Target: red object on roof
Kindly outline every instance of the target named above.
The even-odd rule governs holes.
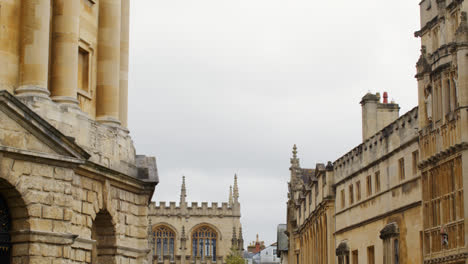
[[[386,92],[384,92],[383,97],[383,102],[384,104],[388,104],[388,93]]]

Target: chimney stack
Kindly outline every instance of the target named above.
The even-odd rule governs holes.
[[[388,104],[388,93],[384,91],[383,98],[383,103],[380,103],[380,93],[373,94],[368,92],[361,100],[362,110],[362,136],[364,141],[371,137],[388,125],[394,121],[399,118],[399,105],[392,102]]]

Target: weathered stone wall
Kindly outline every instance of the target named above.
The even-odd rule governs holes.
[[[131,140],[123,130],[97,123],[78,112],[65,108],[61,108],[48,99],[32,98],[25,101],[46,119],[42,118],[14,97],[3,91],[0,96],[0,194],[7,201],[12,221],[13,263],[64,263],[69,260],[79,263],[92,263],[93,257],[109,263],[147,263],[148,247],[148,204],[152,196],[157,177],[154,159],[143,156],[138,157],[138,168]],[[110,162],[104,164],[100,158],[99,163],[92,161],[107,155]],[[84,146],[93,154],[86,152],[75,142],[85,142]],[[69,133],[77,138],[67,137],[65,133]],[[48,118],[59,130],[47,122]],[[113,145],[123,148],[117,150]],[[137,171],[144,171],[141,176]],[[130,152],[123,150],[130,148]]]

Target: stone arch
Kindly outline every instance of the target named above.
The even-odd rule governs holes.
[[[217,234],[220,241],[222,240],[222,234],[220,230],[214,225],[206,222],[202,222],[204,223],[200,223],[194,226],[190,229],[189,233],[188,233],[191,238],[193,232],[199,228],[205,226],[209,227],[214,230]]]
[[[190,234],[191,255],[196,258],[200,258],[202,261],[206,259],[210,259],[215,262],[217,258],[220,254],[219,253],[219,242],[220,232],[214,228],[209,225],[205,224],[199,224],[192,228]]]
[[[29,215],[28,209],[23,197],[14,186],[4,179],[0,177],[0,225],[5,228],[0,228],[0,248],[2,249],[0,255],[0,263],[6,263],[4,264],[12,263],[17,261],[27,263],[27,256],[21,255],[15,247],[24,247],[26,244],[19,244],[18,238],[21,234],[30,230]]]
[[[167,223],[161,223],[161,222],[151,227],[152,232],[151,236],[152,236],[150,241],[153,258],[163,262],[163,258],[166,256],[170,257],[170,260],[173,261],[175,256],[178,242],[178,235],[176,229],[171,225]]]
[[[115,223],[110,213],[106,210],[102,210],[97,213],[92,225],[91,232],[91,239],[96,241],[93,245],[91,257],[93,263],[102,264],[100,263],[113,264],[117,264],[116,257],[116,232]]]
[[[180,239],[180,235],[178,230],[171,224],[167,222],[159,222],[157,223],[152,225],[151,230],[152,228],[152,232],[153,231],[157,228],[161,226],[165,226],[173,231],[175,234],[176,239]]]

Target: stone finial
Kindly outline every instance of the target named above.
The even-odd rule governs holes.
[[[232,207],[233,205],[233,199],[232,186],[230,186],[229,195],[229,206]]]
[[[296,144],[294,144],[292,153],[293,155],[293,156],[290,161],[291,163],[291,168],[297,168],[301,167],[299,165],[299,159],[297,157],[297,148]]]
[[[242,251],[244,247],[244,241],[243,236],[242,227],[239,227],[239,231],[238,246],[239,251]]]
[[[233,227],[232,242],[232,248],[236,249],[237,247],[237,242],[238,242],[236,233],[236,229],[237,228]]]
[[[417,71],[417,77],[426,73],[432,72],[431,71],[431,67],[428,61],[428,58],[427,49],[425,45],[424,44],[421,48],[421,54],[418,61],[416,65]]]
[[[237,179],[237,174],[235,174],[234,177],[234,182],[233,193],[234,203],[238,203],[239,195],[239,191]]]
[[[182,179],[182,183],[180,197],[180,203],[181,205],[186,203],[186,191],[185,176],[183,176]]]

